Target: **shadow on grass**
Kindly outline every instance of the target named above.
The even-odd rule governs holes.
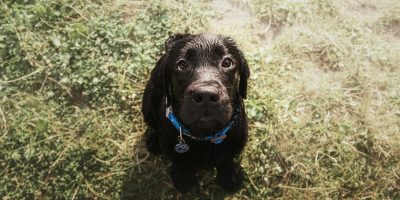
[[[134,151],[132,160],[137,164],[125,171],[125,175],[121,193],[121,199],[126,200],[133,200],[138,199],[142,200],[153,199],[222,199],[227,195],[222,188],[215,183],[215,171],[199,171],[200,182],[189,192],[185,194],[179,194],[174,187],[168,173],[170,162],[165,156],[155,155],[149,154],[144,146],[144,140],[142,137],[140,146],[139,144]]]

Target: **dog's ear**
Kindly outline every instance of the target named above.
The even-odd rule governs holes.
[[[239,65],[240,82],[239,83],[239,95],[244,99],[248,98],[247,97],[247,81],[250,75],[250,71],[246,60],[243,53],[238,47],[236,43],[231,37],[223,36],[225,44],[227,44],[228,47],[230,52],[238,59]]]
[[[239,93],[242,98],[245,99],[247,98],[247,81],[250,75],[250,71],[246,60],[242,52],[239,49],[240,58],[240,62],[239,70],[240,76],[239,89]]]
[[[155,67],[152,71],[151,74],[151,78],[150,78],[152,82],[159,90],[163,91],[167,98],[167,103],[169,106],[172,96],[172,90],[170,82],[170,75],[168,69],[168,65],[170,65],[171,56],[173,53],[174,46],[191,36],[190,34],[176,34],[174,35],[170,35],[168,39],[165,42],[165,52],[157,62]]]

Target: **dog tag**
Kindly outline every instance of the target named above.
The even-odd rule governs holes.
[[[189,146],[186,144],[182,143],[178,143],[175,147],[176,148],[174,148],[177,153],[185,153],[189,150]]]

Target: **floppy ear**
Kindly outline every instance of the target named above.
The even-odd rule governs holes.
[[[157,62],[155,67],[152,71],[151,74],[151,78],[150,78],[153,84],[166,95],[167,99],[167,106],[170,105],[172,98],[172,90],[170,82],[170,74],[168,70],[168,65],[172,64],[169,62],[171,58],[170,58],[175,45],[176,45],[182,41],[192,35],[188,34],[177,34],[175,35],[171,35],[165,42],[165,52]]]
[[[224,38],[224,42],[229,46],[230,51],[234,54],[237,59],[238,57],[239,67],[240,80],[239,85],[239,95],[244,99],[248,98],[247,97],[247,81],[250,75],[250,71],[246,60],[242,52],[238,47],[235,41],[230,37],[226,36],[221,36]]]
[[[243,53],[239,50],[240,58],[240,65],[239,70],[240,76],[239,89],[239,93],[242,98],[245,99],[247,98],[247,81],[250,75],[250,71],[246,60],[244,57]]]
[[[163,93],[167,96],[167,102],[169,98],[170,100],[170,93],[168,75],[167,68],[169,53],[167,50],[166,53],[162,55],[160,59],[158,60],[154,69],[152,70],[151,75],[150,81],[152,82],[157,90]]]

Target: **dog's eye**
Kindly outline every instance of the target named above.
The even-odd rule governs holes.
[[[233,63],[233,62],[231,58],[225,58],[222,63],[222,67],[227,68],[231,67]]]
[[[177,66],[178,70],[181,70],[182,71],[187,69],[188,67],[187,63],[183,60],[179,60],[181,61],[178,61]]]

